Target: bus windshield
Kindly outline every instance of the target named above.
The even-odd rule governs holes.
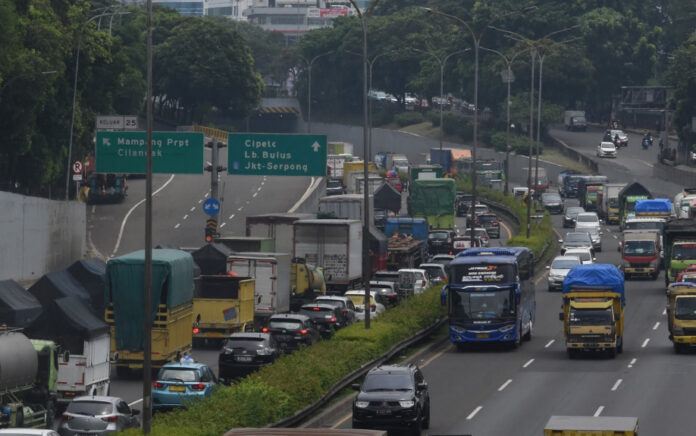
[[[453,290],[450,311],[450,315],[455,318],[460,318],[472,320],[480,320],[503,319],[515,316],[515,305],[510,303],[514,301],[514,290],[510,288],[504,288],[499,290],[489,291],[465,290]]]
[[[517,281],[516,269],[514,264],[450,264],[451,278],[453,284],[486,283],[509,283]]]

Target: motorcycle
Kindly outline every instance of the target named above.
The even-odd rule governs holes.
[[[646,137],[647,138],[643,138],[642,142],[642,146],[644,150],[646,150],[650,147],[651,143],[649,139]]]

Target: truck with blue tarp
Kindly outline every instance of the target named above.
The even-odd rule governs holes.
[[[152,284],[151,289],[152,313],[152,367],[157,368],[170,361],[178,361],[183,354],[190,352],[192,345],[192,340],[194,281],[194,263],[192,255],[184,251],[171,249],[152,249]],[[119,377],[127,376],[131,370],[142,368],[144,356],[143,352],[144,336],[143,322],[145,253],[143,249],[111,259],[107,262],[105,290],[106,320],[111,328],[111,356]]]
[[[416,268],[426,260],[428,233],[428,224],[426,219],[420,218],[388,218],[386,222],[384,233],[387,238],[387,251],[386,268],[389,270],[397,270],[403,268]]]
[[[563,328],[568,356],[572,358],[583,352],[603,351],[614,357],[623,350],[624,310],[625,304],[624,275],[615,265],[607,264],[584,264],[573,267],[566,276],[563,283],[562,296],[562,311],[559,315],[559,319],[563,322]]]
[[[439,165],[444,173],[451,174],[453,167],[453,157],[452,150],[448,148],[431,148],[430,153],[430,165]]]
[[[423,180],[423,179],[412,181],[409,188],[408,209],[409,215],[415,218],[426,218],[430,229],[454,229],[455,213],[456,187],[455,179],[443,178],[441,179]]]
[[[559,194],[563,197],[572,198],[577,197],[578,188],[578,184],[581,177],[586,175],[574,170],[565,170],[560,173],[558,177]]]
[[[670,200],[666,198],[657,198],[653,199],[640,199],[635,202],[635,217],[658,217],[669,218],[672,214],[672,204]]]

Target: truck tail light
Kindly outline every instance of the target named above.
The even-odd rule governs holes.
[[[426,283],[426,281],[424,280],[421,281],[421,286],[424,287],[425,287]]]
[[[198,334],[200,330],[199,329],[198,327],[194,327],[192,331],[194,335],[195,334]]]
[[[196,383],[198,384],[191,385],[191,387],[193,390],[200,391],[205,389],[205,384],[203,383]]]

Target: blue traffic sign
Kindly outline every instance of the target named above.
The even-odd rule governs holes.
[[[217,215],[219,212],[221,207],[220,203],[217,199],[213,198],[208,198],[203,204],[203,210],[207,215],[212,216]]]

